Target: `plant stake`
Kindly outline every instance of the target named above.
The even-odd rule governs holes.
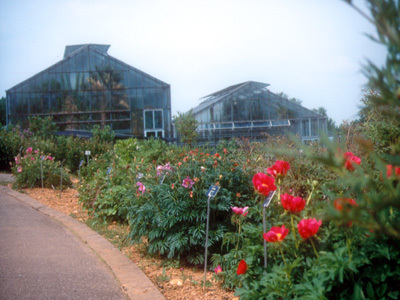
[[[266,232],[266,220],[265,213],[266,209],[269,205],[272,199],[275,194],[275,191],[271,191],[267,197],[266,197],[264,202],[263,205],[263,232]],[[264,266],[266,269],[267,265],[267,248],[266,241],[264,238]]]
[[[209,188],[209,189],[207,193],[208,198],[207,203],[207,212],[206,231],[205,250],[204,270],[204,288],[206,284],[207,260],[208,244],[209,219],[210,209],[210,199],[215,197],[220,188],[219,186],[213,185]]]

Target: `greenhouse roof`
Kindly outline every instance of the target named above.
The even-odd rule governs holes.
[[[204,97],[200,99],[201,103],[196,107],[192,111],[194,115],[210,107],[216,103],[230,98],[230,96],[237,95],[249,88],[255,95],[263,94],[266,95],[276,103],[286,103],[286,106],[297,107],[297,109],[307,113],[307,115],[316,116],[320,116],[319,114],[287,99],[281,96],[275,94],[271,92],[268,88],[269,84],[265,83],[258,82],[252,81],[249,81],[234,85],[233,85],[221,90]]]
[[[106,54],[110,46],[111,45],[95,44],[80,44],[78,45],[70,45],[65,47],[64,58],[65,58],[71,54],[72,53],[80,49],[81,48],[89,46],[96,48],[99,51],[105,54]]]

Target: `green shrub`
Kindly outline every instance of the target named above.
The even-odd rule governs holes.
[[[63,180],[62,182],[63,186],[67,187],[72,185],[68,170],[64,167],[61,168],[60,162],[55,162],[53,157],[48,154],[44,154],[38,150],[34,150],[30,147],[24,151],[25,155],[17,155],[15,158],[15,163],[12,169],[15,179],[14,186],[18,188],[26,188],[41,187],[42,179],[42,173],[43,175],[43,187],[59,187],[61,180],[61,173],[62,171]]]

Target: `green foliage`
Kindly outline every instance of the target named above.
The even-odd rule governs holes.
[[[11,170],[11,165],[14,161],[14,157],[18,155],[19,152],[28,142],[32,133],[27,130],[23,130],[18,126],[13,127],[12,125],[7,128],[0,128],[0,170],[4,170],[9,171]]]
[[[192,147],[196,141],[198,134],[196,130],[197,130],[198,123],[196,119],[194,117],[192,110],[190,110],[190,111],[186,113],[182,113],[178,112],[177,114],[178,115],[173,117],[173,121],[178,134],[179,134],[180,140],[181,142],[189,145],[189,147]]]
[[[53,135],[56,130],[57,132],[57,127],[55,123],[53,122],[53,118],[51,117],[47,117],[43,118],[35,116],[34,117],[30,117],[28,118],[29,122],[29,130],[34,136],[42,138],[49,139]]]
[[[72,186],[68,171],[65,167],[61,167],[60,162],[55,162],[53,157],[38,150],[34,150],[30,147],[23,151],[24,155],[19,155],[15,157],[15,164],[12,169],[15,179],[14,187],[19,188],[24,188],[41,187],[42,175],[43,173],[43,186],[50,188],[59,187],[61,182],[61,175],[63,176],[62,183],[64,187]]]
[[[0,127],[6,125],[6,99],[5,97],[1,97],[0,100]]]

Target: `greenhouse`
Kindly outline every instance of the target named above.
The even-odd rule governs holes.
[[[319,133],[327,131],[327,118],[296,103],[273,93],[268,88],[269,84],[249,81],[226,88],[203,98],[201,104],[193,109],[192,112],[198,123],[198,141],[202,142],[215,143],[222,139],[228,139],[236,137],[243,137],[252,140],[260,140],[264,139],[269,135],[281,135],[289,133],[297,135],[304,141],[311,141],[319,139]]]
[[[171,137],[171,109],[170,86],[163,82],[107,54],[110,45],[88,44],[77,45],[66,46],[63,60],[6,91],[6,112],[7,124],[15,124],[26,125],[29,116],[52,117],[61,130],[91,130],[94,125],[109,125],[114,131],[131,135],[137,137]]]

